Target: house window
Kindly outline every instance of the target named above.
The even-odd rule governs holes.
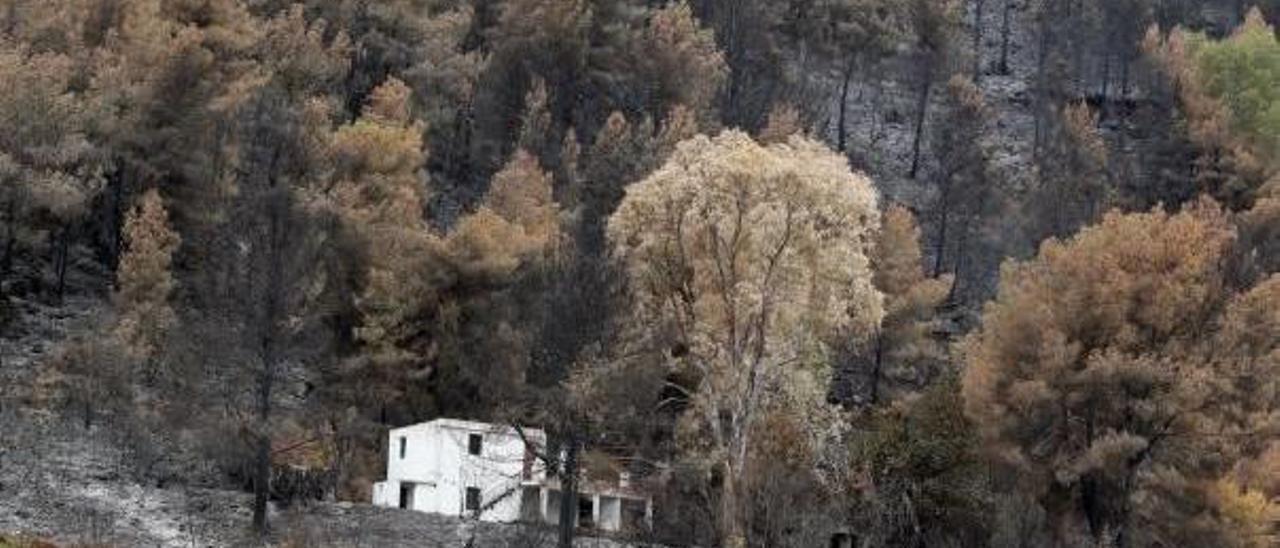
[[[468,445],[468,451],[470,455],[481,455],[483,442],[482,434],[469,434]]]
[[[465,494],[465,510],[472,512],[479,512],[481,505],[481,492],[479,488],[475,487],[467,487]]]
[[[406,437],[398,437],[399,453],[399,458],[403,460],[406,455],[406,451],[407,441]]]

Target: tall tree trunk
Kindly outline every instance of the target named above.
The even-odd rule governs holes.
[[[1033,146],[1033,158],[1038,158],[1044,137],[1044,126],[1047,108],[1050,103],[1048,99],[1048,83],[1047,79],[1048,57],[1052,44],[1049,21],[1051,17],[1047,11],[1039,15],[1039,30],[1040,40],[1037,58],[1036,91],[1035,126]],[[1047,6],[1041,9],[1050,10]]]
[[[258,440],[255,458],[254,485],[253,527],[260,534],[265,534],[268,528],[267,511],[270,491],[271,441],[270,428],[274,382],[278,368],[280,336],[279,323],[283,314],[284,268],[286,217],[289,213],[287,190],[277,190],[267,196],[266,212],[268,225],[264,274],[266,278],[260,320],[258,325],[259,341],[258,357],[261,361],[261,369],[257,382]],[[274,180],[271,186],[276,187]]]
[[[741,69],[742,58],[739,31],[739,1],[731,0],[724,3],[728,12],[725,23],[727,28],[724,51],[730,67],[729,85],[726,109],[729,119],[741,123],[741,116],[739,105],[742,88],[742,78],[746,77]]]
[[[270,462],[271,440],[267,431],[270,419],[271,407],[270,401],[272,386],[270,367],[264,364],[263,371],[259,380],[258,403],[258,438],[255,454],[253,482],[254,492],[253,515],[253,528],[260,534],[265,534],[267,530],[267,509],[270,487]]]
[[[91,397],[85,397],[82,403],[82,421],[84,430],[87,431],[91,430],[95,415],[95,412],[93,404],[93,398]]]
[[[985,203],[985,195],[979,199],[976,211],[969,211],[961,224],[959,238],[957,245],[955,264],[953,271],[953,278],[948,300],[954,302],[958,298],[964,277],[964,270],[968,264],[967,260],[968,246],[973,230],[975,221],[984,209]]]
[[[1107,545],[1102,541],[1103,535],[1108,533],[1106,520],[1103,515],[1103,506],[1100,481],[1088,474],[1080,480],[1081,490],[1080,500],[1081,510],[1085,518],[1091,534],[1095,541],[1099,541],[1099,545]]]
[[[1132,62],[1130,55],[1127,53],[1121,57],[1121,80],[1120,84],[1121,88],[1121,99],[1127,99],[1129,95],[1129,89],[1130,69]]]
[[[1010,70],[1008,61],[1009,57],[1011,34],[1011,15],[1015,0],[1004,0],[1001,28],[1001,44],[1000,59],[998,65],[998,70],[1001,74],[1005,75],[1009,74]]]
[[[973,81],[976,83],[980,82],[982,74],[982,42],[984,27],[984,9],[986,0],[974,0],[974,22],[972,32],[972,46],[974,59],[973,70]]]
[[[1100,94],[1101,108],[1101,115],[1106,116],[1107,110],[1110,83],[1111,64],[1113,55],[1110,51],[1104,51],[1103,56],[1102,78]]]
[[[847,121],[848,99],[854,64],[852,56],[847,62],[844,71],[839,104],[837,133],[838,151],[844,153],[847,149]]]
[[[924,68],[924,76],[917,104],[917,108],[914,135],[912,149],[912,161],[909,173],[909,178],[914,179],[918,173],[919,167],[922,137],[927,113],[927,109],[933,81],[932,66]]]
[[[876,335],[872,371],[870,376],[868,400],[870,405],[874,406],[879,403],[880,395],[880,391],[879,386],[883,368],[883,359],[884,337],[883,332],[878,331]]]
[[[124,166],[115,169],[109,181],[111,188],[111,200],[110,217],[108,221],[108,262],[113,271],[117,268],[122,251],[122,232],[124,203]]]
[[[564,449],[565,453],[561,468],[561,494],[558,527],[557,548],[572,548],[576,530],[576,520],[578,509],[578,487],[580,442],[574,434],[567,437]]]
[[[870,101],[870,110],[868,113],[869,122],[866,124],[868,128],[868,141],[872,148],[878,144],[881,120],[881,111],[883,99],[883,81],[879,78],[873,78],[868,82],[866,78],[862,78],[872,90]],[[865,71],[870,69],[864,68]]]
[[[61,229],[57,247],[55,266],[56,285],[55,290],[55,303],[62,304],[65,293],[65,284],[66,276],[69,260],[69,253],[71,234],[71,228],[69,225]]]
[[[942,274],[948,233],[949,217],[951,205],[948,203],[949,199],[949,193],[947,188],[944,188],[940,200],[941,207],[937,239],[935,243],[935,254],[931,277],[937,278]],[[950,183],[946,183],[949,189]]]
[[[254,481],[253,527],[260,534],[267,533],[267,511],[270,489],[270,469],[271,437],[269,432],[272,407],[271,403],[274,380],[274,342],[271,335],[264,335],[262,345],[262,368],[258,381],[257,405],[258,409],[258,435],[254,466]]]
[[[16,236],[17,212],[16,197],[10,196],[6,203],[5,212],[6,212],[5,225],[5,239],[2,258],[0,258],[0,274],[6,281],[12,270],[13,256],[15,252],[16,244]]]
[[[726,462],[720,504],[721,522],[720,527],[721,547],[726,548],[746,548],[745,527],[742,514],[742,505],[743,501],[740,482],[738,478],[741,471],[736,469],[733,465]]]

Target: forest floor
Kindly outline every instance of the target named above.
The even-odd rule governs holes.
[[[932,215],[937,199],[937,177],[931,149],[937,117],[944,113],[948,82],[936,81],[931,88],[920,149],[920,165],[915,177],[910,176],[917,104],[920,90],[910,54],[889,59],[874,71],[875,77],[853,81],[848,95],[846,131],[848,153],[854,167],[868,172],[885,203],[901,204],[916,213],[926,239],[923,251],[927,257],[936,251],[929,244],[936,222]],[[1002,48],[1001,30],[1003,15],[1000,3],[990,3],[983,16],[985,30],[980,44],[982,75],[977,83],[992,114],[981,140],[989,154],[996,179],[990,182],[1003,188],[1001,196],[1019,203],[1037,185],[1033,154],[1036,129],[1033,82],[1036,74],[1036,47],[1032,16],[1027,3],[1019,2],[1012,8],[1006,73],[997,70]],[[969,281],[977,286],[976,296],[989,296],[996,286],[999,264],[1007,257],[1027,257],[1035,251],[1035,243],[1010,237],[1025,232],[1023,212],[1015,207],[993,221],[980,237],[979,276]],[[822,88],[833,90],[826,112],[828,120],[837,120],[839,105],[839,76],[833,73],[817,77]],[[825,124],[824,140],[837,143],[835,122]],[[963,40],[969,42],[973,13],[966,13]],[[951,70],[960,70],[972,60],[953,60]]]
[[[272,508],[273,532],[267,539],[260,539],[249,531],[251,495],[239,492],[187,487],[165,488],[138,484],[124,478],[110,448],[99,442],[96,436],[71,435],[57,439],[41,438],[39,456],[20,465],[0,467],[0,535],[43,539],[61,545],[105,547],[150,547],[295,546],[343,548],[505,546],[535,547],[554,546],[553,530],[528,526],[488,524],[431,514],[352,503],[315,503],[290,509]],[[607,539],[583,538],[576,545],[585,548],[617,548],[623,545]]]
[[[554,545],[553,531],[547,528],[491,524],[350,502],[324,502],[285,508],[271,507],[272,535],[263,540],[250,532],[252,495],[243,492],[139,480],[132,454],[124,449],[119,436],[108,424],[96,424],[87,430],[75,416],[65,416],[31,403],[41,381],[42,366],[72,333],[83,332],[108,312],[102,272],[76,271],[63,303],[54,305],[48,296],[10,297],[10,318],[0,333],[0,539],[37,539],[61,546],[124,547],[202,547],[278,545],[338,547],[409,547],[518,546],[531,548]],[[606,539],[583,538],[577,544],[583,547],[615,548],[622,545]],[[170,469],[189,465],[169,463]]]
[[[0,538],[40,539],[60,546],[193,548],[235,546],[296,546],[341,548],[550,547],[555,545],[554,531],[547,527],[482,523],[457,518],[348,502],[319,502],[287,508],[271,507],[272,533],[262,539],[250,532],[252,495],[242,492],[186,486],[143,484],[131,478],[125,456],[116,450],[109,433],[97,428],[89,432],[59,419],[27,417],[23,428],[7,433],[20,436],[7,441],[0,456]],[[579,538],[575,545],[582,548],[621,548],[630,545],[603,538]]]

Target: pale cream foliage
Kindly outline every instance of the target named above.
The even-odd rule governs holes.
[[[697,431],[706,434],[690,449],[726,473],[722,513],[730,538],[741,523],[737,504],[751,430],[771,398],[794,400],[792,412],[811,413],[826,374],[829,337],[841,332],[864,338],[876,329],[884,313],[881,293],[872,284],[869,254],[879,222],[876,193],[866,177],[852,172],[844,159],[821,144],[799,136],[766,148],[739,131],[727,131],[714,138],[698,136],[680,144],[664,166],[627,190],[626,197],[609,222],[608,233],[615,256],[622,261],[634,295],[634,325],[650,340],[669,340],[672,358],[700,374],[691,410],[682,421],[683,436]]]
[[[762,342],[777,358],[796,359],[816,335],[844,327],[865,335],[874,330],[883,314],[882,297],[872,285],[868,254],[873,236],[879,225],[875,192],[866,178],[850,171],[845,160],[814,141],[796,137],[786,143],[763,148],[742,132],[728,131],[715,138],[699,136],[680,144],[666,165],[645,180],[629,188],[624,201],[609,223],[609,235],[616,253],[625,260],[643,315],[672,320],[697,319],[700,323],[683,326],[688,344],[703,357],[713,357],[724,336],[734,331],[730,346],[744,351],[744,343],[758,336],[743,327],[759,319],[770,327]],[[678,293],[685,302],[671,302]]]

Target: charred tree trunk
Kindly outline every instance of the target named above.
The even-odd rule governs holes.
[[[1121,60],[1120,89],[1121,99],[1127,99],[1129,95],[1130,79],[1130,70],[1132,63],[1132,59],[1130,55],[1126,53]]]
[[[909,173],[909,178],[914,179],[919,171],[921,145],[933,79],[932,67],[924,68],[923,81],[918,99],[912,150],[912,161]]]
[[[254,492],[253,515],[253,528],[260,534],[266,534],[268,525],[267,512],[270,489],[270,461],[271,441],[268,429],[271,413],[271,402],[273,367],[265,363],[258,382],[257,404],[258,408],[258,437],[254,460],[254,475],[253,482]]]
[[[838,116],[837,138],[838,150],[843,153],[847,150],[847,122],[848,100],[854,64],[852,58],[847,62],[843,75],[843,79],[841,89]]]
[[[558,548],[572,548],[576,530],[576,519],[578,511],[578,486],[580,441],[574,436],[569,436],[566,441],[564,449],[565,453],[561,468],[561,492],[557,542]]]
[[[267,217],[265,256],[260,257],[264,272],[263,300],[257,328],[260,335],[258,353],[261,363],[257,383],[257,406],[258,436],[254,467],[254,481],[253,528],[260,534],[266,534],[268,527],[267,509],[270,493],[271,441],[270,428],[273,408],[272,403],[274,383],[278,368],[280,339],[279,326],[283,313],[283,296],[284,287],[287,220],[289,205],[287,189],[278,188],[273,180],[272,190],[266,198],[267,202],[265,213]]]
[[[880,393],[879,385],[882,374],[884,354],[883,349],[884,345],[883,342],[884,336],[882,332],[877,332],[875,342],[872,371],[870,376],[868,392],[868,400],[870,405],[874,406],[879,403]]]
[[[69,259],[71,232],[71,228],[69,225],[62,228],[59,234],[55,259],[55,303],[62,304],[65,293],[65,282]]]
[[[123,166],[114,170],[109,182],[111,186],[111,206],[109,210],[110,217],[107,224],[108,236],[107,248],[108,256],[108,263],[113,271],[118,267],[123,245],[122,240],[122,230],[124,206],[124,181]]]
[[[984,29],[983,19],[986,0],[974,0],[974,20],[972,32],[972,46],[974,59],[973,69],[973,81],[976,83],[980,82],[982,74],[982,41]]]
[[[1008,61],[1012,28],[1011,27],[1011,16],[1015,0],[1004,0],[1001,25],[1001,43],[1000,58],[998,64],[998,72],[1003,75],[1009,74],[1010,70]]]
[[[91,430],[95,415],[95,410],[93,404],[93,397],[86,397],[82,403],[82,419],[83,427],[86,432]]]
[[[11,196],[7,201],[5,211],[6,215],[5,222],[5,239],[2,258],[0,258],[0,276],[7,280],[12,271],[13,256],[16,248],[17,202],[16,198]]]
[[[1104,51],[1103,56],[1102,79],[1100,92],[1101,110],[1102,116],[1106,115],[1108,109],[1107,106],[1109,102],[1108,97],[1110,90],[1110,82],[1111,64],[1113,56],[1110,51]]]
[[[955,302],[962,297],[961,288],[968,262],[967,258],[968,248],[975,224],[984,207],[985,199],[979,199],[977,210],[968,212],[961,224],[955,257],[955,264],[953,268],[953,278],[947,301]]]
[[[948,226],[950,222],[950,213],[949,194],[948,189],[943,189],[941,201],[941,210],[939,213],[939,220],[938,235],[935,244],[935,254],[931,277],[937,278],[942,274],[948,234]],[[951,183],[947,183],[948,187]]]
[[[1048,69],[1048,58],[1052,43],[1050,36],[1049,21],[1051,17],[1048,11],[1050,7],[1044,7],[1045,12],[1039,15],[1039,31],[1040,39],[1037,60],[1036,87],[1035,126],[1032,158],[1038,158],[1044,137],[1044,127],[1046,111],[1049,104],[1047,75]]]

